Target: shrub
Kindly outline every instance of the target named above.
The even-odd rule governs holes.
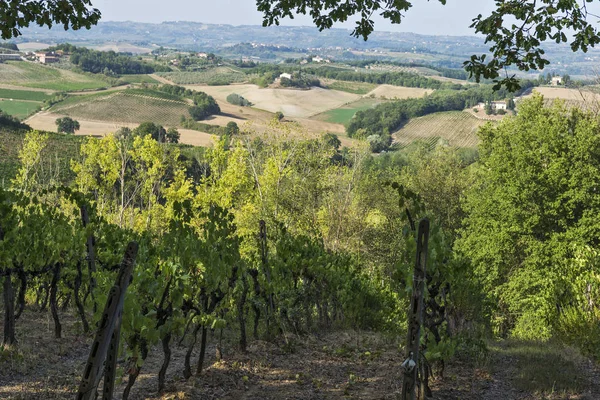
[[[230,104],[232,104],[240,106],[250,106],[253,104],[252,103],[240,95],[236,94],[237,93],[233,93],[229,95],[228,95],[226,99]]]

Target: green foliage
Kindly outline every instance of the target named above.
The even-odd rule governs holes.
[[[227,96],[226,100],[230,103],[235,105],[244,106],[253,106],[251,105],[253,104],[243,97],[235,93],[232,93]]]
[[[594,16],[576,1],[563,2],[554,0],[544,0],[541,7],[535,2],[524,1],[513,4],[509,7],[499,2],[489,16],[477,15],[470,26],[477,33],[485,35],[486,43],[491,43],[490,54],[474,55],[464,63],[465,68],[478,83],[482,79],[495,79],[497,89],[504,85],[513,92],[520,87],[514,74],[503,79],[498,79],[502,70],[513,65],[523,71],[543,69],[549,62],[544,56],[545,52],[541,47],[542,42],[550,40],[560,43],[570,42],[571,50],[576,51],[581,50],[585,52],[600,42],[600,34],[592,22],[587,21]],[[296,14],[310,14],[315,25],[321,30],[331,28],[335,22],[341,22],[356,14],[361,14],[351,35],[367,40],[374,29],[372,15],[376,13],[393,23],[399,24],[407,11],[413,6],[409,0],[398,0],[393,2],[360,0],[350,3],[333,1],[324,3],[301,0],[258,0],[257,9],[263,13],[263,26],[278,25],[281,18],[292,17]],[[446,0],[439,0],[444,5]]]
[[[55,121],[57,126],[57,132],[60,133],[65,133],[74,134],[75,132],[76,131],[80,129],[80,125],[79,122],[69,117],[62,117],[64,118],[59,118]]]
[[[53,51],[61,50],[70,53],[70,62],[78,66],[82,71],[93,73],[102,73],[109,76],[128,74],[149,74],[158,71],[170,71],[170,68],[158,65],[151,65],[137,60],[130,56],[115,53],[114,51],[99,51],[90,49],[83,47],[78,47],[68,44],[61,44],[57,46],[49,49]]]
[[[189,108],[189,113],[193,119],[197,121],[202,120],[206,118],[211,115],[220,113],[220,108],[213,97],[208,95],[203,92],[195,92],[193,99],[195,105]]]
[[[236,122],[230,121],[225,128],[226,132],[227,135],[231,135],[230,136],[239,134],[240,130]]]
[[[50,27],[55,24],[63,26],[65,30],[70,29],[77,30],[83,28],[89,29],[92,25],[96,25],[100,18],[101,14],[99,10],[88,6],[92,5],[87,0],[72,0],[66,3],[46,2],[33,2],[18,1],[0,4],[0,14],[5,16],[0,23],[1,39],[8,39],[20,36],[21,34],[20,28],[27,27],[33,22],[40,26],[46,26]]]
[[[160,125],[157,125],[151,122],[144,122],[134,129],[131,133],[131,135],[145,137],[143,136],[149,135],[153,139],[160,143],[178,143],[180,135],[176,128],[171,127],[167,130]],[[124,135],[127,137],[127,134]]]
[[[443,111],[460,111],[473,106],[482,101],[494,98],[502,99],[506,97],[506,92],[493,92],[490,85],[476,87],[471,87],[456,91],[439,91],[419,99],[408,99],[385,103],[381,104],[370,110],[358,111],[348,125],[346,130],[349,137],[355,137],[359,132],[364,130],[362,136],[379,135],[384,131],[393,132],[412,118]],[[532,82],[522,82],[523,87],[531,87]]]
[[[293,73],[291,78],[284,77],[280,78],[280,82],[281,86],[286,87],[291,87],[307,89],[311,87],[320,87],[321,84],[318,78],[305,74]]]
[[[598,138],[598,123],[593,115],[576,109],[568,110],[558,101],[550,108],[544,107],[544,98],[537,96],[520,104],[519,114],[495,127],[488,125],[481,130],[480,167],[476,169],[476,183],[468,193],[465,205],[467,214],[464,231],[457,248],[472,261],[475,276],[480,280],[493,311],[493,323],[498,333],[505,335],[511,333],[518,337],[542,339],[552,336],[556,321],[560,319],[560,308],[575,304],[583,308],[582,290],[587,284],[577,283],[579,278],[592,279],[584,270],[596,274],[595,264],[582,261],[580,254],[598,234],[596,188],[600,166],[596,161],[600,150]]]
[[[0,88],[0,98],[7,99],[25,100],[36,101],[42,102],[43,101],[49,100],[52,96],[44,92],[40,91],[17,90],[13,89],[8,89]]]

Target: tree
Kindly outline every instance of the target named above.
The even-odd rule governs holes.
[[[227,123],[226,128],[226,133],[231,136],[239,134],[240,130],[236,122],[232,121],[231,121]]]
[[[573,51],[586,51],[600,42],[600,34],[595,24],[595,15],[589,13],[586,6],[591,0],[518,0],[513,1],[496,1],[496,8],[487,18],[480,14],[474,18],[471,27],[476,33],[485,35],[486,43],[491,43],[490,51],[491,57],[485,55],[474,55],[464,63],[465,68],[478,83],[481,78],[495,80],[497,88],[504,85],[512,91],[519,87],[518,81],[514,74],[500,79],[500,71],[512,65],[523,71],[543,69],[549,62],[544,56],[544,51],[541,46],[543,42],[549,39],[557,43],[569,42]],[[294,14],[310,14],[314,23],[320,30],[331,28],[334,22],[343,22],[353,15],[360,14],[352,35],[366,40],[374,29],[374,21],[370,18],[375,12],[395,24],[400,24],[404,13],[413,6],[409,0],[365,0],[345,1],[333,0],[319,1],[297,0],[257,0],[257,10],[263,13],[263,26],[278,25],[282,18],[293,18]],[[447,0],[438,0],[444,5]]]
[[[279,121],[283,120],[284,116],[284,115],[281,111],[277,111],[275,114],[275,118]]]
[[[178,143],[180,138],[180,134],[176,128],[172,127],[168,129],[166,133],[165,140],[168,143]]]
[[[562,319],[565,308],[574,307],[586,314],[593,311],[587,304],[597,304],[597,295],[590,293],[586,300],[586,285],[596,285],[591,275],[598,274],[598,264],[594,263],[590,249],[597,249],[600,226],[596,217],[600,211],[600,196],[596,189],[600,183],[600,128],[595,114],[574,109],[570,110],[563,103],[557,102],[551,107],[545,107],[543,97],[535,95],[531,100],[521,101],[517,117],[504,120],[496,126],[488,125],[481,129],[480,162],[474,171],[477,182],[468,190],[464,205],[467,215],[457,248],[471,261],[474,278],[478,278],[492,308],[494,328],[501,334],[512,334],[522,338],[543,339],[552,336],[557,323]]]
[[[339,149],[341,145],[341,141],[339,139],[337,135],[331,133],[327,133],[323,135],[322,140],[329,146],[330,146],[336,150],[338,150]]]
[[[515,111],[515,103],[513,98],[509,98],[507,101],[507,110]]]
[[[80,129],[80,125],[79,122],[69,117],[64,117],[56,120],[57,130],[60,133],[65,133],[74,134],[75,132],[76,131]]]
[[[83,28],[89,29],[92,25],[96,25],[102,15],[99,10],[95,8],[91,8],[91,0],[45,0],[33,1],[17,0],[15,1],[4,1],[0,2],[0,29],[2,39],[8,39],[22,35],[21,34],[20,28],[27,27],[33,22],[38,25],[51,27],[55,24],[62,24],[65,30],[70,29],[77,30]]]

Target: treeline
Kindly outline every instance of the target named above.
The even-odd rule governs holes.
[[[449,68],[427,64],[409,63],[405,63],[393,61],[387,61],[381,62],[380,60],[372,59],[363,60],[350,61],[346,64],[363,68],[367,66],[376,64],[391,65],[403,67],[414,68],[426,68],[434,70],[440,72],[441,76],[450,78],[463,80],[467,80],[469,77],[468,73],[462,69]]]
[[[398,86],[426,88],[432,89],[449,88],[459,88],[461,85],[442,82],[437,80],[412,73],[402,72],[357,72],[346,69],[329,66],[320,66],[315,68],[311,67],[301,70],[305,73],[308,73],[317,77],[346,81],[363,82],[377,84],[388,84]],[[244,71],[248,74],[257,74],[261,77],[255,79],[260,86],[259,81],[264,80],[264,83],[272,83],[272,80],[284,72],[291,73],[299,73],[299,67],[294,65],[280,65],[260,64],[257,67]]]
[[[25,131],[32,130],[30,126],[21,122],[18,118],[5,113],[0,109],[0,128],[4,128],[12,130],[21,130]]]
[[[203,92],[187,89],[181,86],[165,84],[157,86],[156,89],[161,92],[175,96],[186,97],[192,99],[194,104],[193,106],[189,108],[189,113],[195,121],[201,120],[211,115],[220,113],[220,108],[215,99],[211,96]]]
[[[372,135],[386,136],[398,129],[411,118],[418,117],[442,111],[460,111],[474,106],[480,102],[505,99],[514,95],[518,96],[524,91],[534,86],[533,81],[522,81],[520,91],[511,95],[506,90],[492,91],[492,85],[480,85],[461,90],[445,91],[438,91],[422,98],[412,98],[381,104],[372,109],[357,112],[347,127],[347,136],[365,138]]]
[[[318,78],[308,75],[297,72],[292,74],[291,78],[281,77],[280,82],[281,86],[286,87],[290,87],[301,88],[306,89],[312,87],[320,87],[321,84]]]
[[[136,60],[130,56],[110,51],[105,52],[93,50],[82,47],[78,47],[68,44],[62,44],[48,49],[54,51],[61,50],[70,54],[70,61],[84,71],[94,73],[102,73],[106,75],[147,74],[157,72],[163,72],[172,70],[168,67],[157,64],[151,64]]]

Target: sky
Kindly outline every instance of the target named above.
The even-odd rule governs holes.
[[[246,25],[262,25],[261,13],[256,10],[255,0],[92,0],[92,5],[102,11],[102,21],[127,21],[159,23],[165,21],[190,21],[215,24]],[[394,25],[379,17],[374,18],[376,31],[410,32],[435,35],[472,35],[475,33],[469,27],[471,20],[479,14],[488,15],[494,6],[494,0],[448,0],[445,7],[436,0],[414,0],[412,8],[406,13],[405,18],[400,25]],[[287,19],[281,21],[281,25],[294,25],[313,26],[311,17],[299,16],[293,20]],[[353,28],[355,19],[350,18],[346,23],[334,26],[341,28]]]

